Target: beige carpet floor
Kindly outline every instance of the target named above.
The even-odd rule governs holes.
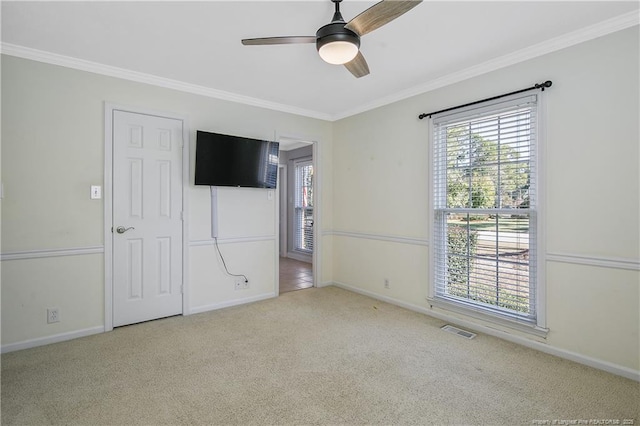
[[[332,287],[287,293],[276,299],[187,317],[174,317],[121,328],[108,333],[2,355],[1,415],[3,425],[68,424],[94,425],[163,424],[182,425],[261,424],[506,424],[537,424],[541,422],[606,420],[622,422],[628,418],[639,424],[640,387],[639,383],[484,335],[468,340],[440,330],[444,322],[337,288]]]

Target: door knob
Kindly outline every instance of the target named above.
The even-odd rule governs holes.
[[[128,231],[129,230],[135,229],[134,227],[130,227],[126,228],[122,226],[120,226],[116,228],[116,232],[120,234],[122,234]]]

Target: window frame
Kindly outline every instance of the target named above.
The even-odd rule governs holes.
[[[298,205],[301,198],[299,180],[299,168],[304,167],[311,167],[313,170],[313,160],[310,158],[302,158],[294,161],[294,187],[293,191],[294,195],[293,200],[293,245],[292,249],[297,252],[310,255],[313,253],[315,244],[313,232],[313,227],[315,219],[314,212],[314,198],[315,194],[311,194],[312,205],[306,207]],[[312,221],[310,233],[312,249],[305,249],[298,246],[298,240],[300,237],[304,239],[304,230],[298,228],[298,221],[300,212],[311,212]],[[313,192],[313,181],[309,187]]]
[[[546,297],[545,272],[544,199],[545,190],[544,186],[545,127],[544,91],[534,94],[518,94],[434,115],[428,120],[429,160],[431,171],[428,184],[430,205],[429,214],[429,228],[431,237],[430,254],[431,271],[427,293],[427,300],[432,307],[436,307],[535,335],[545,337],[548,332],[546,325]],[[529,268],[533,268],[536,313],[535,318],[525,318],[494,309],[489,309],[468,301],[459,301],[439,296],[436,287],[438,280],[436,266],[438,262],[436,246],[436,238],[446,238],[446,234],[437,233],[436,219],[439,208],[437,197],[443,195],[437,191],[436,187],[442,188],[442,179],[446,179],[447,168],[436,164],[435,151],[437,141],[435,133],[437,124],[441,122],[470,121],[482,116],[487,116],[498,113],[509,107],[532,101],[536,103],[531,109],[535,111],[536,119],[532,125],[535,139],[532,165],[535,169],[535,174],[532,178],[536,189],[536,204],[527,209],[534,218],[533,240],[535,244],[535,252]],[[441,256],[447,255],[441,252]]]

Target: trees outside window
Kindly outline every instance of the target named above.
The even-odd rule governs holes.
[[[459,112],[452,116],[434,117],[434,251],[435,255],[434,298],[488,313],[523,319],[532,322],[536,321],[536,187],[536,96],[527,96],[489,107]]]
[[[294,217],[294,249],[309,254],[313,252],[313,166],[311,160],[306,161],[300,161],[295,163],[295,182]]]

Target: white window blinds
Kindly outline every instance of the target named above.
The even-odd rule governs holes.
[[[313,252],[313,166],[311,160],[307,161],[300,161],[295,163],[295,189],[294,212],[294,249],[309,254]]]
[[[474,107],[433,118],[434,164],[434,298],[474,310],[529,322],[536,322],[536,225],[537,189],[536,126],[537,95],[522,95],[514,99]]]

